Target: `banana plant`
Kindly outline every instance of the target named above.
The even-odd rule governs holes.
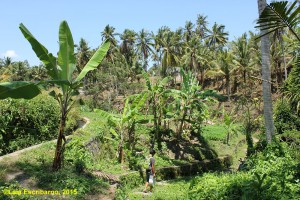
[[[177,138],[180,140],[184,125],[184,121],[195,125],[197,125],[197,129],[202,122],[207,116],[205,110],[207,106],[204,101],[213,101],[212,97],[218,97],[214,90],[201,90],[201,87],[196,79],[190,71],[186,72],[181,67],[180,73],[182,77],[183,81],[181,84],[180,90],[171,89],[167,91],[172,95],[175,100],[176,105],[176,116],[178,123],[176,132],[177,134]]]
[[[124,147],[126,142],[129,147],[133,151],[135,142],[135,127],[137,123],[145,123],[151,120],[151,116],[146,116],[141,114],[140,111],[144,105],[148,97],[148,93],[144,93],[133,95],[127,97],[125,103],[122,114],[118,115],[109,113],[105,111],[101,110],[95,110],[99,115],[103,119],[107,121],[107,123],[110,127],[110,134],[114,137],[105,137],[108,139],[118,143],[118,150],[117,148],[119,162],[122,163],[124,162]]]
[[[44,64],[48,74],[51,78],[51,80],[37,82],[35,83],[18,81],[20,82],[2,83],[0,85],[0,99],[9,97],[16,98],[23,98],[30,99],[37,95],[41,92],[41,86],[49,83],[57,86],[60,90],[54,90],[50,93],[58,102],[60,106],[60,113],[61,111],[59,130],[54,160],[52,166],[53,170],[57,170],[61,168],[64,148],[66,140],[64,134],[67,116],[74,102],[73,97],[78,93],[78,89],[81,85],[81,81],[89,71],[97,69],[98,66],[108,51],[110,44],[109,42],[104,42],[101,46],[95,53],[82,70],[79,75],[75,78],[74,72],[76,68],[76,60],[74,52],[74,43],[72,35],[68,25],[66,21],[62,21],[59,28],[59,47],[58,58],[54,57],[30,32],[21,22],[19,27],[23,35],[27,39],[37,56]]]
[[[164,95],[166,91],[165,87],[169,82],[172,78],[170,77],[166,77],[160,81],[159,80],[156,84],[152,84],[150,80],[149,75],[144,71],[143,70],[143,75],[146,81],[146,85],[148,90],[149,98],[149,102],[152,110],[153,118],[154,130],[154,134],[152,142],[152,147],[153,149],[156,138],[159,143],[161,140],[161,135],[159,130],[160,128],[163,115],[164,111],[163,112],[165,106],[167,105],[163,104],[165,96]]]

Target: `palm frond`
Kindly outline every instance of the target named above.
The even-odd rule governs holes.
[[[261,14],[256,24],[260,24],[255,28],[259,28],[262,30],[269,30],[264,34],[259,36],[258,38],[259,38],[270,33],[275,31],[281,28],[288,27],[293,34],[300,41],[299,37],[296,33],[294,29],[298,24],[299,23],[299,19],[300,7],[297,7],[297,1],[296,1],[290,5],[288,1],[283,1],[279,2],[274,2],[269,5],[267,5],[263,12]]]

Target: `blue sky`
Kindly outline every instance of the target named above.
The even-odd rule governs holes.
[[[207,15],[210,28],[214,22],[225,25],[225,30],[229,32],[229,39],[231,40],[250,30],[254,31],[255,21],[258,15],[257,0],[150,0],[112,0],[108,1],[94,0],[54,0],[48,1],[38,0],[1,0],[0,22],[1,26],[0,49],[0,57],[8,56],[12,57],[13,61],[22,61],[27,60],[32,65],[38,65],[40,62],[32,50],[30,45],[21,33],[18,27],[21,22],[25,25],[34,36],[52,53],[56,55],[58,48],[58,31],[59,25],[62,20],[67,20],[74,38],[74,42],[77,44],[81,37],[88,41],[90,48],[97,48],[101,43],[101,33],[106,25],[108,24],[116,28],[116,32],[122,33],[126,27],[137,32],[144,28],[147,30],[156,32],[160,27],[165,25],[174,30],[180,27],[184,27],[186,21],[191,21],[195,24],[198,14]]]

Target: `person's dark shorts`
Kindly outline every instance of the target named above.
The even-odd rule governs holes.
[[[149,182],[149,179],[151,174],[151,170],[150,169],[146,169],[146,181]]]

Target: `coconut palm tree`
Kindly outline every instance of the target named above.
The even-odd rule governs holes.
[[[120,46],[120,50],[121,54],[123,54],[126,60],[127,65],[130,67],[132,67],[133,63],[134,51],[134,47],[136,39],[136,34],[133,30],[127,29],[125,29],[123,33],[124,34],[120,34],[121,43]]]
[[[184,32],[184,37],[186,42],[189,42],[192,37],[192,36],[194,33],[193,28],[194,30],[194,25],[191,21],[187,21],[185,25]]]
[[[225,27],[223,24],[219,25],[216,23],[215,22],[211,30],[208,30],[208,33],[206,37],[205,36],[207,45],[211,47],[213,49],[221,48],[227,43],[228,37],[228,33],[224,31]]]
[[[246,33],[245,33],[235,41],[232,43],[232,47],[234,52],[234,62],[238,67],[238,71],[241,72],[244,84],[245,82],[246,84],[246,80],[248,73],[250,73],[252,69],[253,71],[253,64],[251,60],[251,49],[248,38]]]
[[[286,82],[284,94],[286,94],[289,98],[293,107],[295,106],[298,112],[299,104],[299,95],[300,97],[299,90],[299,69],[300,63],[299,50],[300,36],[297,32],[297,30],[299,23],[300,6],[297,6],[298,1],[294,1],[291,5],[287,0],[282,2],[274,2],[269,5],[267,5],[261,14],[258,23],[260,28],[264,30],[266,35],[282,28],[288,28],[290,33],[295,37],[298,43],[294,46],[295,48],[294,52],[297,58],[293,69]]]
[[[115,33],[115,29],[112,25],[111,27],[108,23],[108,25],[106,25],[104,29],[101,33],[102,41],[108,41],[110,42],[112,46],[116,46],[117,44],[117,40],[115,38],[116,34],[117,35],[119,34]]]
[[[76,53],[77,61],[77,69],[79,73],[80,73],[83,68],[89,60],[90,58],[90,47],[88,45],[87,41],[85,39],[81,38],[77,47],[77,55]]]
[[[137,53],[142,56],[143,62],[143,68],[145,71],[147,70],[148,60],[147,60],[151,53],[155,53],[154,52],[152,48],[153,48],[154,44],[152,40],[152,38],[149,32],[144,29],[143,29],[137,34],[136,47],[136,53]]]
[[[182,44],[180,36],[180,30],[178,30],[177,33],[175,33],[171,31],[166,31],[161,41],[162,51],[162,76],[165,77],[167,76],[167,69],[172,67],[176,67],[180,62],[180,59]]]
[[[225,78],[225,87],[229,102],[230,100],[230,80],[232,75],[235,71],[236,67],[233,63],[234,57],[234,53],[226,49],[219,52],[218,61],[215,68],[211,69],[207,72],[207,75],[209,75],[213,77],[218,77]]]
[[[12,63],[12,58],[10,57],[5,57],[3,61],[4,66],[6,66],[6,67],[12,64],[13,62]]]
[[[155,61],[156,62],[155,67],[157,68],[161,67],[162,63],[162,54],[163,56],[162,49],[163,49],[162,42],[164,35],[166,32],[170,31],[170,28],[166,26],[162,26],[164,27],[159,28],[157,32],[157,34],[152,33],[152,38],[154,42],[154,46],[155,52],[152,56],[153,61]]]
[[[270,40],[268,35],[267,35],[270,31],[260,26],[261,30],[261,45],[262,67],[262,76],[263,82],[262,80],[263,94],[263,100],[264,104],[263,108],[264,112],[264,119],[265,123],[266,133],[267,143],[271,143],[275,133],[275,130],[273,118],[272,102],[271,89],[271,82],[270,61]],[[260,17],[259,21],[258,21],[262,26],[266,25],[270,23],[270,21],[265,21],[261,20],[262,18],[263,11],[267,12],[268,9],[264,11],[267,6],[266,0],[258,0],[258,9]]]
[[[200,47],[200,41],[198,37],[192,37],[190,40],[185,42],[184,45],[184,52],[185,52],[182,58],[181,59],[181,63],[189,69],[184,69],[187,70],[193,71],[195,72],[198,68],[198,64],[197,59],[198,55],[199,57],[198,50]]]
[[[29,77],[30,79],[36,81],[47,80],[48,78],[47,71],[44,65],[40,64],[39,66],[33,66],[31,69],[31,71]]]
[[[201,40],[206,37],[207,31],[208,31],[207,26],[208,25],[207,16],[199,15],[197,16],[196,27],[196,33],[200,36]]]
[[[77,70],[80,73],[84,67],[87,63],[89,61],[91,52],[90,51],[90,47],[88,47],[88,45],[87,41],[82,38],[81,38],[77,47],[77,52],[76,56],[77,60],[77,66],[76,64]],[[84,87],[85,89],[88,83],[89,74],[87,74],[84,78],[83,88]]]
[[[115,33],[115,28],[113,26],[107,25],[106,25],[104,29],[101,33],[101,37],[102,41],[109,41],[111,45],[110,44],[110,48],[106,55],[106,59],[111,62],[114,63],[116,62],[118,51],[119,51],[117,47],[117,41],[115,37],[119,33]]]
[[[276,43],[277,45],[276,41],[278,41],[280,45],[281,49],[281,51],[284,67],[285,81],[287,78],[287,68],[285,52],[284,48],[285,44],[284,39],[283,41],[283,36],[286,30],[283,28],[279,29],[278,28],[275,32],[274,30],[273,38],[273,42],[275,45],[275,49],[276,47]]]

